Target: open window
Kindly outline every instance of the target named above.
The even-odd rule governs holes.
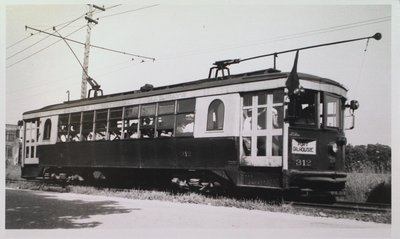
[[[195,99],[185,99],[183,100],[178,100],[177,103],[176,127],[176,131],[175,135],[178,136],[193,136],[194,127],[195,109]]]
[[[59,116],[58,127],[58,142],[65,142],[69,141],[68,134],[69,116],[69,114],[64,114]]]
[[[175,113],[175,101],[171,101],[167,102],[162,102],[158,104],[158,108],[157,127],[157,136],[161,138],[166,137],[172,137],[174,134]]]
[[[77,142],[81,141],[81,112],[77,113],[75,113],[71,114],[70,124],[69,129],[69,133],[71,141]]]
[[[139,117],[138,119],[139,113],[139,106],[129,106],[124,108],[124,139],[128,139],[130,138],[134,139],[139,137],[138,131],[139,123]]]
[[[319,117],[317,117],[317,105],[319,105],[318,95],[316,91],[308,90],[306,90],[303,96],[296,100],[294,107],[295,107],[296,114],[295,125],[300,125],[310,127],[316,127]]]
[[[94,113],[93,111],[89,111],[87,112],[83,112],[82,121],[82,140],[85,141],[90,141],[94,140],[93,133],[93,125]]]
[[[98,110],[96,111],[95,126],[95,140],[106,140],[107,138],[107,124],[108,110]]]
[[[207,129],[208,131],[217,130],[223,130],[224,120],[224,115],[225,109],[224,104],[221,100],[217,99],[217,100],[212,101],[208,108],[207,125]]]
[[[155,120],[156,108],[156,104],[149,104],[147,105],[143,105],[141,106],[140,119],[140,137],[143,138],[154,138],[155,134]]]
[[[109,136],[109,139],[113,141],[114,140],[120,140],[122,135],[122,107],[118,108],[116,108],[110,109],[109,126],[108,132]]]

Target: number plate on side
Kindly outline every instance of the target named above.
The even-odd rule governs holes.
[[[312,155],[316,155],[316,140],[299,140],[301,139],[295,140],[297,139],[292,139],[292,154],[301,154]]]

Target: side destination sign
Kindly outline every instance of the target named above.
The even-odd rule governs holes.
[[[296,140],[297,139],[292,139],[292,154],[303,154],[312,155],[316,155],[316,141],[307,141],[301,140],[301,142]]]

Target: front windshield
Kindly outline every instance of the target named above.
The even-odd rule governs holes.
[[[293,126],[308,127],[316,127],[321,128],[325,127],[334,128],[341,128],[341,103],[340,98],[332,94],[319,92],[311,90],[306,90],[304,94],[296,100],[295,106],[296,110],[296,116],[293,122]]]
[[[296,120],[294,121],[295,125],[317,126],[317,110],[316,105],[317,92],[308,90],[306,90],[304,95],[296,102]]]

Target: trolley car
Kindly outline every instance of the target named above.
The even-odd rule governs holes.
[[[344,149],[346,142],[343,123],[347,89],[335,81],[307,74],[298,73],[304,93],[293,106],[289,101],[285,87],[289,74],[270,69],[214,79],[208,79],[156,88],[66,102],[27,112],[23,116],[24,137],[22,177],[29,178],[49,175],[67,177],[78,175],[80,179],[118,176],[124,173],[133,175],[147,173],[156,177],[172,179],[180,183],[196,179],[205,185],[216,183],[235,186],[288,189],[295,188],[329,191],[339,191],[344,188],[346,175],[343,171]],[[296,107],[296,117],[289,118],[289,107]]]
[[[274,68],[234,75],[230,75],[227,65],[239,63],[240,59],[216,62],[207,79],[155,88],[147,85],[139,90],[66,102],[23,113],[24,138],[23,143],[22,177],[27,178],[43,177],[48,178],[90,180],[110,179],[115,178],[128,181],[143,177],[158,182],[171,182],[183,186],[197,186],[201,188],[216,186],[263,188],[287,190],[292,189],[323,192],[338,192],[344,188],[347,175],[343,172],[346,140],[344,132],[344,112],[348,108],[354,124],[354,110],[358,108],[358,101],[346,102],[346,88],[336,81],[308,74],[294,72],[297,60],[297,55],[292,72],[280,72]],[[337,42],[341,43],[372,38],[379,40],[382,36],[378,33],[371,37]],[[294,73],[299,87],[289,86]],[[210,74],[215,69],[217,73],[213,79]],[[260,56],[272,56],[276,57],[278,53]],[[219,70],[224,74],[218,78]]]

